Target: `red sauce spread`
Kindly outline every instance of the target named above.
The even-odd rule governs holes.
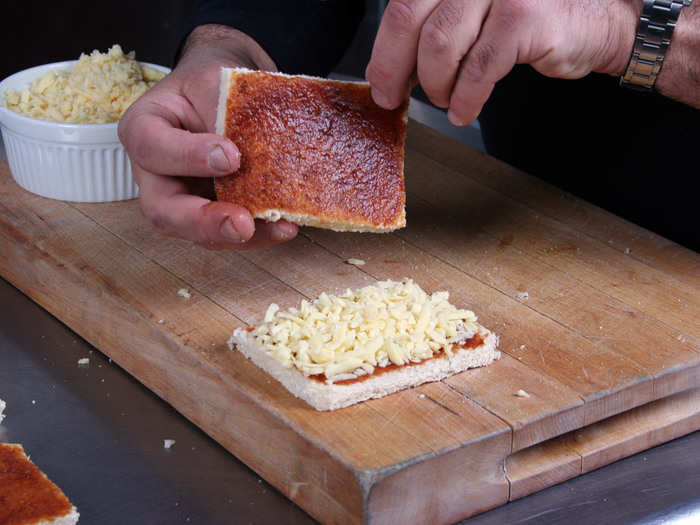
[[[336,221],[383,226],[404,225],[405,194],[403,173],[406,126],[404,119],[408,101],[394,111],[383,110],[372,101],[369,85],[298,77],[287,77],[261,72],[233,76],[227,102],[225,133],[237,146],[241,153],[240,169],[233,175],[215,179],[218,200],[242,204],[254,214],[274,209]]]
[[[408,367],[420,365],[430,360],[438,358],[444,358],[446,354],[443,350],[435,353],[431,356],[418,362],[410,362],[403,365],[398,365],[391,363],[384,367],[375,367],[371,374],[366,374],[356,377],[334,382],[333,385],[344,385],[356,383],[381,375],[401,367]],[[482,334],[478,333],[470,338],[458,344],[453,344],[453,349],[461,348],[462,349],[473,349],[478,347],[484,342],[484,338]],[[319,382],[326,383],[327,377],[323,374],[308,375],[308,377]]]
[[[41,521],[50,521],[69,514],[73,507],[62,491],[43,474],[27,457],[20,445],[0,444],[0,524],[7,525],[18,525],[31,524]]]

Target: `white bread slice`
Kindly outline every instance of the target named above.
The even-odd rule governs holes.
[[[47,477],[29,458],[20,444],[0,443],[0,501],[7,501],[7,508],[0,508],[0,522],[6,525],[20,524],[45,525],[75,525],[78,521],[80,516],[75,506],[72,505],[60,488]],[[10,514],[5,515],[3,511]]]
[[[497,349],[498,337],[487,329],[479,325],[479,332],[484,342],[478,347],[471,349],[456,348],[451,357],[444,352],[439,356],[417,364],[392,368],[390,371],[345,384],[330,384],[305,377],[300,371],[293,367],[287,368],[261,348],[250,332],[244,329],[236,329],[229,341],[229,347],[234,347],[277,380],[296,397],[300,398],[319,411],[334,410],[373,398],[379,398],[398,391],[428,382],[438,381],[468,369],[487,365],[500,357],[500,353]]]

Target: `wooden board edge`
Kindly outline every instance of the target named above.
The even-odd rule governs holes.
[[[700,388],[697,387],[647,404],[592,425],[583,428],[573,433],[574,439],[570,442],[572,449],[582,456],[582,472],[586,473],[628,456],[700,429]]]
[[[700,390],[696,388],[631,409],[625,412],[551,440],[517,452],[506,458],[506,474],[511,487],[510,500],[514,500],[604,466],[652,447],[700,429]]]
[[[700,386],[700,358],[696,363],[692,365],[684,367],[677,367],[665,371],[654,378],[654,399],[661,399],[677,393]]]
[[[509,502],[518,499],[548,487],[558,484],[581,474],[582,470],[582,459],[580,455],[572,451],[569,447],[570,435],[567,434],[516,452],[506,459],[506,474],[510,484],[510,491]]]
[[[502,432],[489,437],[395,472],[365,485],[365,507],[366,523],[373,524],[418,523],[442,524],[455,522],[507,503],[509,492],[509,485],[505,475],[504,461],[511,444],[510,432]]]

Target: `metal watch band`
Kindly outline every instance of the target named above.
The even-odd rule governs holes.
[[[682,8],[690,5],[693,0],[643,0],[643,6],[639,24],[636,34],[634,47],[631,58],[625,73],[620,79],[620,85],[644,91],[651,91],[663,64],[665,54],[667,50]]]

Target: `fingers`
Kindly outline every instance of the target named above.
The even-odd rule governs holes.
[[[450,96],[448,117],[453,124],[460,126],[468,124],[476,119],[492,91],[496,82],[504,77],[518,61],[518,54],[520,33],[512,24],[513,18],[491,10],[484,23],[479,37],[468,52],[460,67],[457,80]]]
[[[226,138],[212,133],[193,133],[181,128],[180,119],[171,110],[160,104],[143,103],[132,112],[125,115],[119,123],[119,136],[129,154],[131,161],[150,173],[165,175],[215,177],[229,174],[238,169],[240,162],[240,154],[233,142]]]
[[[417,75],[422,88],[433,104],[439,107],[447,108],[450,102],[450,98],[462,60],[478,37],[482,24],[489,10],[490,0],[443,0],[428,17],[420,32],[420,37],[417,54]]]
[[[251,239],[237,248],[241,250],[248,250],[257,249],[284,242],[292,239],[298,234],[298,227],[295,225],[284,220],[273,222],[269,222],[262,220],[255,220],[255,233]]]
[[[231,248],[244,249],[259,248],[292,239],[298,231],[295,226],[284,221],[268,224],[262,222],[256,225],[251,215],[245,208],[231,203],[213,202],[202,197],[188,194],[186,186],[176,178],[151,174],[139,173],[140,201],[142,211],[155,230],[160,233],[190,240],[210,249],[222,249]]]
[[[416,59],[421,28],[432,11],[440,2],[440,0],[391,0],[387,6],[383,15],[366,72],[366,80],[371,83],[373,100],[384,109],[394,109],[401,104],[409,90],[409,80],[416,66]]]

